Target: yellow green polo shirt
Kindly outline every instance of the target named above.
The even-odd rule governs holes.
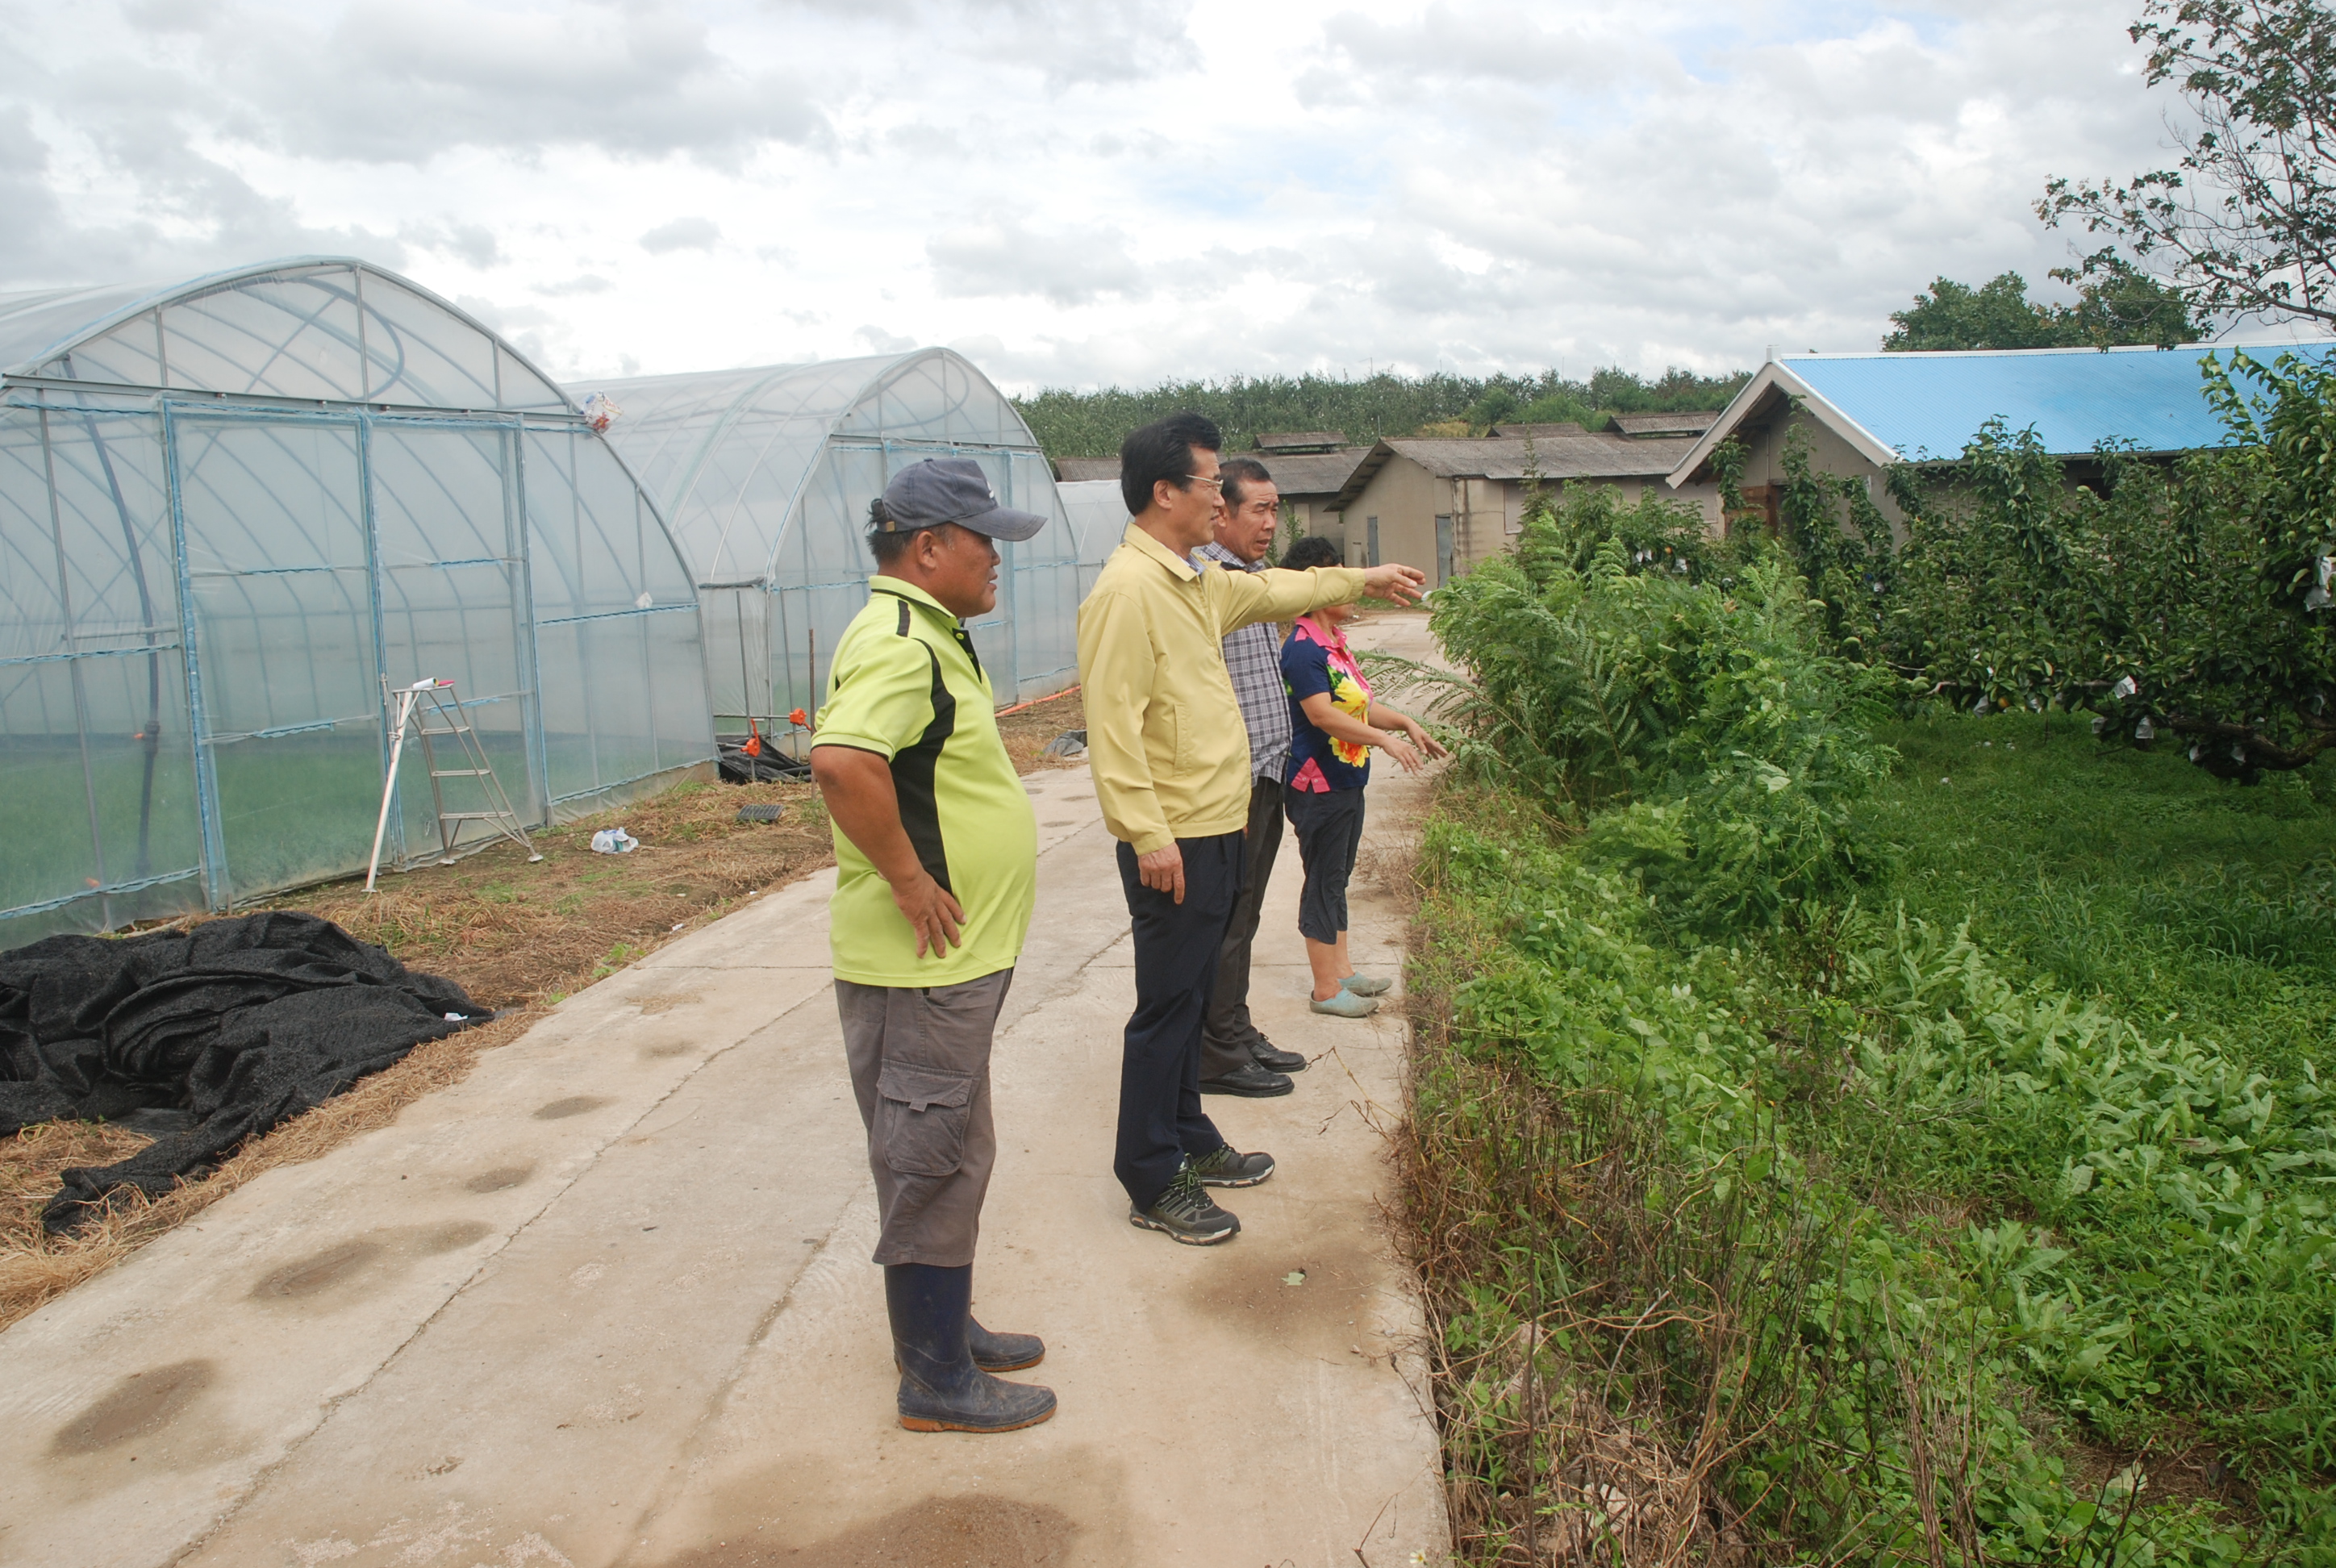
[[[813,746],[838,745],[875,753],[889,762],[904,827],[923,867],[957,898],[967,917],[959,948],[918,959],[915,935],[877,869],[839,828],[832,830],[840,874],[831,906],[832,965],[837,978],[866,985],[912,988],[959,984],[1011,967],[1017,962],[1035,903],[1037,831],[1034,811],[997,729],[993,688],[960,622],[932,597],[903,579],[880,575],[871,579],[871,599],[835,646],[824,704],[817,716]]]

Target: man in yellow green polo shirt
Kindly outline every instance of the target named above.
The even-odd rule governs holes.
[[[1228,1241],[1241,1226],[1204,1189],[1257,1185],[1274,1172],[1270,1154],[1234,1151],[1201,1108],[1199,1066],[1203,1030],[1222,942],[1241,883],[1251,790],[1247,728],[1225,665],[1222,639],[1236,628],[1372,595],[1402,603],[1420,598],[1423,573],[1402,565],[1250,572],[1196,567],[1190,553],[1213,538],[1222,439],[1212,421],[1187,413],[1133,431],[1121,446],[1121,487],[1133,521],[1078,613],[1078,653],[1092,774],[1105,823],[1114,835],[1132,927],[1137,1001],[1124,1035],[1114,1171],[1131,1199],[1130,1222],[1198,1246]]]
[[[837,643],[812,747],[812,770],[831,814],[839,873],[830,910],[834,988],[880,1207],[880,1236],[873,1261],[884,1268],[902,1426],[915,1430],[1007,1431],[1045,1421],[1056,1408],[1052,1390],[989,1375],[1037,1364],[1045,1349],[1036,1336],[989,1333],[971,1318],[971,1276],[980,1211],[996,1154],[988,1070],[992,1037],[1033,913],[1037,833],[1032,807],[996,728],[993,688],[961,621],[995,607],[998,540],[1027,540],[1046,524],[1042,516],[1000,508],[977,462],[949,457],[904,468],[871,509],[870,547],[877,563],[869,602]]]

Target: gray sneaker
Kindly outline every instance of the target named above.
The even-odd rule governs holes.
[[[1188,1164],[1204,1187],[1245,1187],[1259,1185],[1274,1174],[1275,1163],[1270,1155],[1263,1153],[1240,1153],[1227,1144],[1204,1155],[1188,1158]]]
[[[1235,1216],[1217,1206],[1209,1197],[1188,1159],[1167,1188],[1148,1210],[1130,1209],[1129,1219],[1132,1225],[1163,1232],[1181,1243],[1210,1246],[1229,1240],[1240,1231],[1240,1222]]]

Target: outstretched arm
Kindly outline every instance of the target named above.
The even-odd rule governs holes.
[[[1317,693],[1302,698],[1301,706],[1310,723],[1329,735],[1353,744],[1383,749],[1407,772],[1418,772],[1425,765],[1420,754],[1403,734],[1392,734],[1337,707],[1329,693]],[[1385,710],[1374,706],[1373,718]]]
[[[1368,595],[1401,604],[1416,602],[1423,596],[1424,574],[1408,567],[1393,563],[1368,569],[1316,568],[1296,572],[1277,568],[1259,572],[1211,572],[1219,594],[1218,620],[1224,633],[1260,621],[1285,621],[1327,605],[1348,603]]]
[[[1449,755],[1448,750],[1440,745],[1416,719],[1403,711],[1384,704],[1374,702],[1369,706],[1368,723],[1377,728],[1400,730],[1431,758],[1442,759]]]

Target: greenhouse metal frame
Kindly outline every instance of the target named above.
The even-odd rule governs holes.
[[[1078,542],[1043,453],[1014,406],[978,368],[952,350],[931,348],[903,354],[806,364],[635,378],[571,387],[576,397],[602,392],[618,407],[608,437],[652,493],[692,568],[703,613],[709,689],[717,733],[742,735],[759,726],[800,756],[807,736],[788,726],[790,710],[818,708],[834,643],[864,603],[872,565],[865,546],[868,505],[902,467],[932,456],[968,455],[981,463],[1001,504],[1046,515],[1049,525],[1030,541],[1001,544],[998,606],[968,628],[1000,704],[1046,695],[1076,682],[1076,617],[1082,589]]]
[[[304,257],[169,285],[0,294],[0,796],[10,803],[12,849],[0,862],[0,945],[236,904],[363,869],[387,765],[384,687],[449,677],[521,820],[539,826],[647,793],[713,758],[696,599],[684,560],[638,483],[556,385],[487,327],[415,284],[358,259]],[[437,845],[430,782],[414,757],[402,766],[390,847]]]

